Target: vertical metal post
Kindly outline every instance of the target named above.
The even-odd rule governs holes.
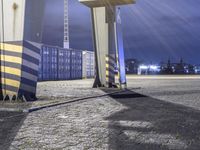
[[[108,78],[106,75],[106,77],[108,81],[107,86],[111,88],[113,87],[117,87],[115,83],[115,75],[116,59],[116,47],[117,49],[115,38],[115,17],[116,13],[115,10],[115,6],[110,6],[108,7],[107,5],[106,10],[106,22],[108,25],[108,55],[107,59],[108,59],[106,63],[108,67],[106,71],[108,72]]]
[[[116,35],[117,53],[117,57],[119,73],[119,80],[120,88],[126,88],[127,86],[126,76],[125,67],[125,59],[124,52],[123,37],[121,23],[120,8],[118,7],[116,11],[117,12],[116,15],[116,25],[115,29]]]
[[[68,2],[69,4],[68,0],[64,0],[64,33],[63,46],[64,48],[69,49],[69,7],[68,4],[69,6]]]
[[[93,86],[93,88],[101,87],[102,86],[101,83],[99,75],[100,75],[99,72],[98,57],[97,47],[96,40],[95,25],[94,12],[92,7],[91,9],[91,15],[92,21],[93,35],[93,41],[94,45],[93,43],[94,48],[95,58],[95,65],[96,73],[95,80]]]

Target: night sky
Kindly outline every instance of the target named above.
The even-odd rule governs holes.
[[[136,58],[145,62],[159,63],[161,61],[165,61],[169,58],[176,63],[182,57],[186,63],[200,64],[200,0],[138,0],[136,5],[123,6],[121,14],[122,14],[124,38],[125,54],[126,58]],[[69,0],[70,14],[70,48],[93,50],[92,41],[91,23],[90,16],[90,12],[88,8],[78,3],[78,0]],[[63,32],[63,0],[46,0],[47,3],[45,16],[43,38],[44,43],[51,45],[55,45],[62,46]]]

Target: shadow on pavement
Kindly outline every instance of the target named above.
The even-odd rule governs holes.
[[[120,94],[111,94],[110,96],[118,102],[124,105],[126,108],[105,119],[109,121],[109,149],[124,150],[168,150],[172,149],[183,150],[200,150],[200,111],[181,105],[163,101],[143,95],[131,91],[127,91]],[[107,92],[106,90],[103,91]]]
[[[23,123],[25,119],[27,114],[26,113],[14,112],[6,112],[0,111],[0,150],[8,150],[18,131]]]

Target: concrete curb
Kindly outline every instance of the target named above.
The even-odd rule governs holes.
[[[107,93],[100,95],[87,97],[74,99],[70,101],[58,102],[58,103],[43,105],[45,106],[40,106],[27,109],[9,108],[0,108],[0,111],[17,112],[29,113],[37,111],[42,109],[49,108],[62,105],[67,104],[73,103],[76,102],[85,100],[90,99],[102,97],[108,96],[113,94],[122,93],[127,91],[131,89],[126,89],[124,90],[118,90],[113,92]]]
[[[62,102],[54,104],[44,105],[46,106],[37,107],[28,109],[24,109],[23,112],[29,113],[43,109],[48,108],[59,106],[61,105],[68,104],[80,101],[94,98],[107,96],[112,93],[108,93],[110,94],[104,94],[96,96],[87,97],[75,99],[70,101]]]

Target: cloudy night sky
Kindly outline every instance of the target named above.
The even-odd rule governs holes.
[[[123,21],[123,25],[125,53],[126,58],[135,58],[147,62],[159,63],[161,61],[165,61],[169,58],[177,62],[182,57],[186,63],[200,64],[200,0],[138,0],[136,5],[123,6],[122,9],[121,16]],[[70,24],[70,48],[93,50],[92,41],[91,23],[90,16],[90,12],[88,8],[78,3],[78,0],[69,0],[70,14],[69,18]],[[43,34],[43,39],[44,43],[52,45],[62,46],[63,32],[63,0],[46,0],[46,9]]]

